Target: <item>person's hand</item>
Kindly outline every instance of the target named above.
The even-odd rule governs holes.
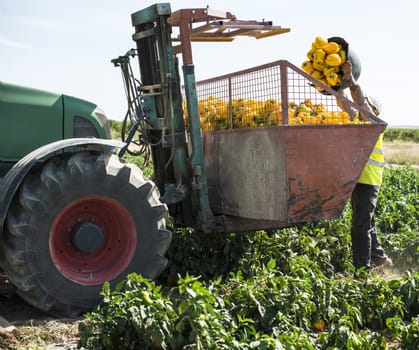
[[[351,81],[352,79],[352,65],[350,61],[348,60],[346,60],[342,65],[342,69],[343,75],[347,81]]]

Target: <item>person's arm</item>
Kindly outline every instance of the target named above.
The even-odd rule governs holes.
[[[343,63],[342,68],[343,76],[348,83],[352,98],[354,103],[366,110],[372,114],[374,114],[370,106],[367,101],[367,97],[360,86],[356,81],[352,73],[352,66],[351,61],[347,60]],[[360,111],[359,118],[362,120],[369,120],[369,117]]]

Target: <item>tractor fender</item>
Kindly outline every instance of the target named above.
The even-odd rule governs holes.
[[[2,235],[4,222],[10,205],[15,194],[23,180],[35,163],[41,160],[49,158],[58,152],[62,151],[66,148],[77,146],[85,147],[88,149],[93,146],[108,146],[112,148],[122,148],[126,145],[124,142],[116,140],[101,139],[93,138],[72,138],[70,139],[60,140],[43,146],[29,153],[15,164],[0,181],[0,235]]]

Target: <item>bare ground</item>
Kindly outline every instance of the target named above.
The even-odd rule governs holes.
[[[45,313],[32,307],[23,301],[19,296],[14,293],[14,289],[4,274],[0,270],[0,350],[7,349],[13,350],[34,349],[76,349],[79,334],[78,331],[78,325],[82,319],[56,319]],[[394,142],[384,144],[386,162],[392,164],[409,164],[419,169],[419,144]]]
[[[14,288],[10,283],[4,273],[0,271],[0,349],[17,349],[21,350],[26,349],[75,349],[78,339],[78,325],[81,319],[57,319],[29,305],[16,294]]]
[[[409,164],[416,167],[419,167],[419,143],[413,143],[394,141],[396,142],[385,142],[383,146],[385,155],[386,162],[390,164]]]

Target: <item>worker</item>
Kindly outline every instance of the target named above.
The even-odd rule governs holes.
[[[379,241],[377,235],[374,217],[379,191],[382,181],[384,166],[384,156],[382,146],[383,134],[381,134],[378,139],[365,167],[362,172],[354,189],[351,196],[352,212],[352,223],[351,232],[353,263],[357,270],[364,268],[368,273],[373,267],[384,266],[391,266],[393,261],[385,254],[384,250]],[[348,59],[342,66],[343,78],[346,80],[346,84],[349,88],[353,102],[361,108],[357,116],[362,120],[369,120],[368,115],[363,110],[368,112],[377,116],[381,111],[381,107],[377,100],[370,97],[366,96],[352,74],[352,62]],[[351,112],[347,106],[343,106],[350,115],[353,115],[353,107]]]

